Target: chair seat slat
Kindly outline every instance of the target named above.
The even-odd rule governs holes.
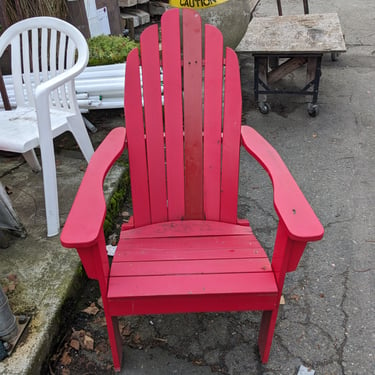
[[[277,294],[277,286],[272,272],[264,272],[260,273],[246,273],[202,275],[194,275],[194,278],[189,275],[178,275],[135,277],[111,277],[109,283],[108,298],[146,297],[169,296],[177,295],[175,296],[205,295],[203,296],[216,295],[219,297],[226,294]]]

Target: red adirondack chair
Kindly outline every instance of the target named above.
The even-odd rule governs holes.
[[[141,63],[138,50],[132,50],[127,59],[125,89],[125,110],[126,128],[116,128],[106,138],[92,157],[61,236],[63,246],[77,249],[88,276],[99,281],[115,370],[121,369],[122,347],[116,316],[139,314],[257,310],[263,310],[259,336],[259,348],[262,361],[267,363],[286,272],[295,270],[307,242],[322,239],[323,228],[276,151],[252,128],[241,125],[241,91],[238,61],[234,51],[228,47],[223,58],[222,34],[212,25],[205,25],[204,59],[202,58],[201,21],[198,13],[184,9],[182,25],[183,57],[181,63],[180,20],[179,9],[166,11],[161,20],[161,62],[157,25],[149,26],[141,36]],[[239,155],[241,145],[264,167],[270,176],[274,187],[274,206],[280,218],[271,264],[247,222],[237,219]],[[102,227],[106,212],[102,184],[107,171],[123,151],[124,147],[128,147],[132,198],[134,215],[131,224],[123,228],[113,261],[109,267]],[[160,76],[160,65],[163,70],[163,106]],[[140,65],[142,69],[143,93],[141,89]]]

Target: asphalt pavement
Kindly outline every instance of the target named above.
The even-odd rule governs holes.
[[[271,112],[265,116],[256,109],[253,92],[253,57],[248,51],[238,49],[243,87],[243,120],[265,137],[280,153],[325,228],[325,238],[307,246],[297,271],[288,275],[283,293],[285,302],[281,307],[269,361],[265,366],[260,363],[256,344],[260,313],[201,314],[143,317],[136,321],[144,335],[158,335],[169,343],[163,347],[136,349],[124,346],[124,366],[120,374],[133,375],[199,374],[226,373],[232,375],[263,374],[296,374],[302,365],[314,370],[317,375],[375,374],[375,300],[374,296],[375,198],[375,3],[371,0],[317,0],[310,3],[310,12],[337,12],[345,35],[347,52],[340,55],[338,61],[332,62],[329,55],[324,55],[319,96],[319,116],[312,118],[306,112],[307,98],[290,95],[269,96]],[[9,302],[16,313],[26,313],[32,316],[27,334],[12,356],[0,363],[0,374],[38,374],[61,325],[62,308],[67,298],[77,298],[73,292],[80,280],[79,262],[75,252],[61,248],[58,237],[47,239],[45,235],[41,177],[32,173],[20,158],[1,159],[1,183],[9,187],[13,204],[28,232],[26,239],[12,239],[9,249],[0,249],[0,277],[3,285],[13,283],[7,276],[17,274],[15,292],[9,294]],[[272,203],[272,187],[265,172],[243,152],[241,160],[239,215],[250,219],[252,227],[267,251],[271,254],[277,222]],[[81,177],[83,160],[78,151],[62,147],[57,156],[62,221],[68,211]],[[253,16],[276,15],[276,3],[261,0]],[[120,122],[111,123],[107,118],[103,124],[98,120],[97,126],[118,126]],[[299,71],[285,78],[298,81]],[[303,2],[286,1],[285,12],[292,4]]]

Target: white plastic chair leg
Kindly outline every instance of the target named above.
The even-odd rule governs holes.
[[[43,178],[44,191],[47,226],[47,236],[50,237],[57,235],[59,233],[60,227],[57,184],[55,158],[52,138],[43,141],[45,142],[41,142],[41,154]]]
[[[76,116],[69,119],[69,127],[87,162],[90,160],[94,152],[94,150],[86,128],[82,116]]]
[[[35,153],[34,149],[32,149],[22,154],[24,158],[28,164],[32,169],[35,172],[40,172],[41,170],[41,166]]]

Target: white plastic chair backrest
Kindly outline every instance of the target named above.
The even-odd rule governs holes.
[[[17,22],[5,30],[0,39],[0,57],[9,45],[11,46],[11,69],[17,106],[35,106],[34,97],[35,89],[41,82],[45,82],[71,68],[69,73],[75,76],[74,71],[81,71],[88,63],[88,49],[86,40],[79,30],[65,21],[52,17],[34,17]],[[77,113],[79,109],[75,98],[74,78],[52,91],[49,99],[51,107],[59,108]]]

